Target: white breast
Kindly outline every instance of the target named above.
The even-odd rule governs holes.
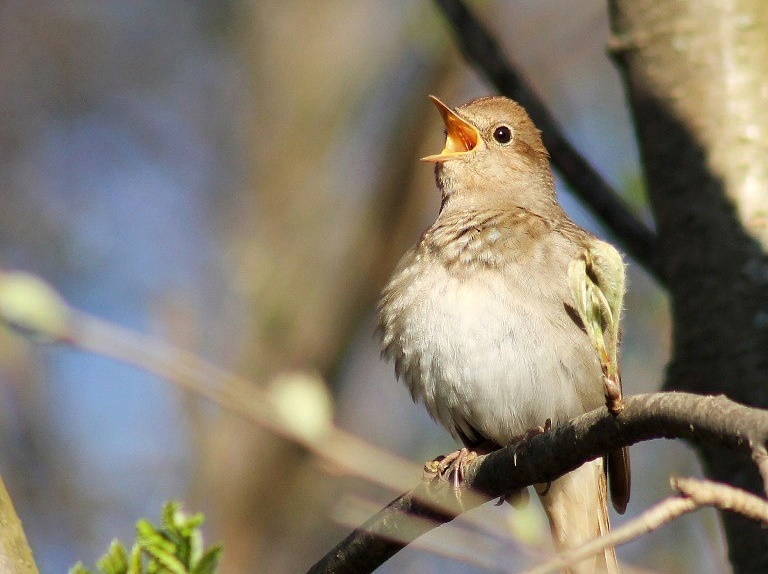
[[[521,275],[514,289],[508,276],[495,269],[480,269],[470,276],[456,277],[440,264],[432,261],[421,263],[405,277],[395,277],[389,287],[398,291],[381,309],[386,353],[397,361],[398,368],[416,400],[422,400],[432,416],[457,436],[462,433],[470,438],[487,438],[503,445],[550,418],[555,425],[598,405],[602,395],[598,361],[585,336],[573,323],[564,310],[562,295],[550,285],[541,286],[543,278]]]

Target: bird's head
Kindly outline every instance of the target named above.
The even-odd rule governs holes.
[[[427,162],[434,162],[437,184],[443,194],[443,204],[455,201],[465,207],[478,205],[491,207],[500,202],[506,204],[512,203],[524,207],[531,207],[541,202],[548,204],[554,202],[554,189],[548,154],[543,145],[539,131],[519,104],[505,97],[487,97],[474,100],[453,110],[433,96],[429,96],[442,116],[446,130],[446,143],[442,152],[421,159]]]

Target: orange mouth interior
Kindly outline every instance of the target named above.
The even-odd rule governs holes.
[[[476,127],[461,118],[452,110],[437,98],[433,96],[429,96],[441,114],[446,128],[446,141],[445,146],[440,154],[433,155],[422,158],[422,161],[439,162],[454,158],[473,150],[478,144],[480,137],[479,133]]]

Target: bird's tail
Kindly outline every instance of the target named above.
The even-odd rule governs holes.
[[[607,507],[607,491],[604,459],[600,458],[585,464],[548,485],[537,485],[536,489],[549,520],[553,539],[557,548],[561,549],[579,546],[609,531],[609,521]],[[577,563],[564,572],[568,574],[617,574],[619,570],[614,548],[610,547],[601,553]]]

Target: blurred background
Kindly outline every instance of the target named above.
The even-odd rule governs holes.
[[[335,398],[337,424],[374,443],[418,462],[453,449],[452,441],[394,379],[393,366],[382,363],[372,331],[376,296],[400,255],[435,218],[439,201],[431,168],[417,159],[442,148],[442,126],[426,95],[434,93],[453,106],[494,91],[462,60],[435,5],[427,0],[238,1],[8,0],[0,3],[0,266],[36,272],[59,289],[73,306],[103,318],[171,342],[263,384],[286,370],[303,369],[322,374]],[[354,526],[395,495],[319,466],[307,453],[246,424],[229,413],[129,367],[69,349],[36,347],[8,331],[0,331],[0,467],[42,572],[63,572],[78,560],[93,564],[115,536],[131,542],[137,518],[157,520],[163,500],[180,499],[187,510],[206,512],[206,541],[224,543],[223,572],[299,572],[317,560]],[[618,76],[604,53],[609,31],[605,4],[601,1],[524,0],[471,3],[549,105],[575,144],[648,221],[630,120]],[[535,501],[524,511],[490,505],[472,513],[496,527],[494,535],[475,531],[457,541],[455,525],[440,528],[381,567],[381,572],[514,572],[530,563],[547,544],[549,531]],[[666,295],[631,261],[623,356],[624,390],[634,394],[659,388],[670,346]],[[724,550],[714,512],[687,517],[618,551],[622,560],[657,572],[712,573],[725,571]],[[685,444],[658,441],[633,447],[633,499],[624,521],[669,493],[668,475],[700,473]],[[577,222],[605,236],[590,214],[558,182],[561,201]]]

